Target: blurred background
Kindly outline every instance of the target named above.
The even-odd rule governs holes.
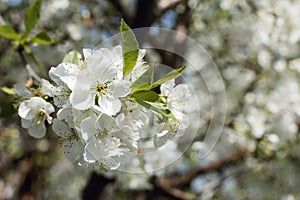
[[[102,41],[118,33],[121,18],[124,18],[131,28],[148,27],[168,28],[192,36],[204,47],[218,67],[226,88],[227,113],[224,128],[217,144],[211,153],[203,159],[199,159],[199,149],[204,146],[203,138],[210,121],[210,104],[207,88],[203,82],[193,79],[195,75],[193,70],[188,70],[185,76],[193,83],[199,96],[201,112],[199,129],[192,145],[176,163],[163,172],[151,176],[144,174],[119,174],[100,173],[74,165],[64,157],[57,138],[49,133],[46,138],[38,140],[30,137],[20,126],[20,122],[11,105],[12,98],[0,90],[0,199],[20,199],[24,200],[39,199],[90,199],[219,199],[272,199],[289,200],[300,199],[299,185],[300,153],[299,137],[300,95],[299,81],[300,71],[300,1],[292,0],[279,1],[275,0],[256,1],[252,0],[117,0],[43,0],[40,22],[35,31],[46,31],[56,43],[45,46],[31,46],[32,50],[41,63],[48,69],[59,64],[66,53],[75,49],[81,52],[83,48],[94,48]],[[25,83],[28,79],[28,73],[18,53],[8,39],[0,38],[0,87],[11,87],[16,83]],[[24,31],[24,13],[29,4],[33,2],[28,0],[0,0],[0,24],[10,24],[18,31]],[[150,54],[162,63],[175,68],[182,66],[185,62],[182,57],[163,51],[155,51]],[[193,49],[183,50],[189,59],[201,59]],[[31,57],[26,58],[33,68],[38,71]],[[181,39],[173,42],[182,43]]]

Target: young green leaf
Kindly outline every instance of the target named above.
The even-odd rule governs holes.
[[[138,99],[144,101],[154,102],[158,100],[159,98],[158,94],[153,91],[136,91],[138,92],[134,92],[132,95],[133,98]]]
[[[3,87],[0,89],[5,93],[9,95],[14,95],[15,94],[13,88]]]
[[[131,86],[131,91],[134,92],[140,90],[148,90],[150,87],[153,81],[154,71],[154,67],[152,67],[150,66],[148,70],[143,73],[140,77],[135,80],[135,81]]]
[[[25,21],[26,33],[29,34],[35,26],[39,20],[40,16],[40,11],[42,3],[42,0],[37,0],[32,4],[30,5],[25,14]]]
[[[139,50],[139,45],[133,32],[123,19],[121,21],[121,25],[120,29],[122,41],[123,61],[124,65],[123,70],[123,76],[125,76],[129,74],[131,72],[135,65],[138,58]]]
[[[21,36],[21,35],[16,33],[12,26],[8,25],[1,25],[0,28],[0,36],[10,39],[16,40],[20,38]]]
[[[150,106],[148,108],[156,112],[162,116],[168,118],[175,120],[173,121],[177,121],[177,120],[173,114],[166,106],[164,103],[156,102],[151,102],[147,101],[146,103]]]
[[[170,72],[165,76],[152,84],[151,88],[154,88],[159,86],[164,83],[168,81],[176,78],[182,75],[184,72],[186,68],[186,66],[185,66],[183,67],[182,67],[178,69],[176,69]]]
[[[53,44],[54,42],[46,32],[41,32],[39,33],[31,39],[31,42],[34,44],[46,45],[47,44]]]
[[[165,103],[159,102],[159,97],[155,92],[151,91],[137,91],[139,92],[135,92],[132,96],[132,100],[137,103],[145,107],[146,108],[151,110],[161,117],[164,117],[172,119],[175,121],[177,121],[177,120],[171,111],[166,107]]]

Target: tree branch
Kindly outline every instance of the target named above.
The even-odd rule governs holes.
[[[243,149],[236,152],[230,153],[219,159],[205,166],[188,172],[180,176],[167,178],[163,177],[154,177],[153,181],[152,182],[155,186],[160,188],[165,192],[177,198],[186,199],[194,199],[194,195],[184,192],[181,191],[173,187],[175,187],[182,186],[187,184],[193,179],[199,175],[202,174],[206,173],[211,171],[218,170],[230,163],[236,162],[236,161],[241,159],[244,158],[248,151],[247,149]]]

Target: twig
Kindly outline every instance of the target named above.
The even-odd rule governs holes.
[[[161,179],[156,179],[155,181],[155,185],[161,189],[166,193],[169,195],[178,199],[189,200],[193,200],[197,197],[194,194],[182,191],[179,189],[172,187],[164,182],[165,181],[161,181]]]
[[[25,67],[30,77],[35,78],[33,79],[41,83],[42,80],[41,79],[35,72],[28,63]]]

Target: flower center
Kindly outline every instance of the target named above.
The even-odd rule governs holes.
[[[38,111],[37,114],[37,120],[36,124],[39,125],[40,125],[40,124],[46,117],[46,112],[42,109]]]
[[[97,84],[96,89],[95,87],[96,93],[96,94],[99,98],[100,95],[106,95],[108,94],[108,90],[107,90],[109,82],[107,82],[103,84]]]

